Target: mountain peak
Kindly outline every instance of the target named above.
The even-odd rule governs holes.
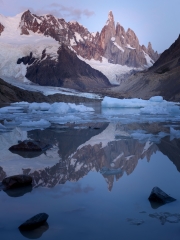
[[[114,17],[112,11],[109,11],[108,16],[108,20],[113,21],[114,21]]]
[[[152,49],[152,45],[150,41],[148,44],[148,49]]]
[[[30,10],[28,9],[24,11],[23,14],[24,15],[29,15],[30,14],[31,15],[32,14]]]
[[[106,23],[106,25],[112,24],[115,25],[114,21],[114,17],[112,11],[110,11],[108,15],[108,19]]]

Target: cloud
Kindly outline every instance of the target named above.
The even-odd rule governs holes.
[[[94,13],[93,11],[89,11],[88,9],[81,10],[83,9],[77,9],[73,7],[67,7],[61,4],[55,3],[53,3],[49,5],[51,6],[49,7],[54,8],[58,8],[59,11],[64,13],[66,15],[72,16],[78,19],[82,18],[80,17],[84,15],[84,16],[89,17],[95,14]]]
[[[87,9],[82,9],[71,7],[65,6],[61,4],[57,3],[53,3],[45,7],[40,9],[34,10],[31,8],[32,13],[34,13],[38,15],[47,14],[51,14],[59,18],[68,18],[68,20],[77,20],[82,19],[80,18],[84,16],[86,17],[90,17],[94,15],[95,14],[94,11],[91,11]]]

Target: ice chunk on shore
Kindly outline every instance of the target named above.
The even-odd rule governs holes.
[[[104,98],[102,102],[102,108],[140,108],[140,112],[141,114],[164,115],[175,115],[180,114],[180,108],[175,103],[164,100],[163,99],[161,96],[154,96],[156,97],[152,97],[148,100],[144,100],[135,98],[131,99],[119,99],[107,97]]]
[[[146,100],[138,99],[139,98],[127,99],[120,99],[108,97],[104,97],[103,101],[102,102],[102,107],[105,108],[140,108],[145,107],[147,103],[146,104]]]
[[[149,101],[154,102],[163,102],[163,97],[161,96],[153,96],[155,97],[151,97],[149,100]]]

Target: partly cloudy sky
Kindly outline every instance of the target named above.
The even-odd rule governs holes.
[[[33,13],[41,15],[43,14],[50,13],[60,18],[63,18],[67,21],[75,20],[79,22],[92,32],[101,31],[102,27],[105,25],[109,11],[112,10],[115,18],[115,22],[119,22],[126,29],[131,28],[136,34],[141,44],[147,45],[149,41],[152,43],[154,49],[160,52],[164,51],[167,48],[176,40],[180,32],[180,16],[179,12],[180,6],[180,0],[174,0],[169,1],[161,0],[153,0],[149,1],[145,0],[128,0],[124,1],[120,0],[68,0],[0,0],[0,14],[7,16],[13,16],[28,9]]]

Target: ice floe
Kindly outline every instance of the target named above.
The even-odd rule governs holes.
[[[51,126],[51,123],[56,123],[63,124],[69,122],[73,123],[76,121],[81,122],[85,119],[89,119],[88,116],[92,114],[95,110],[91,107],[87,107],[83,105],[77,105],[73,103],[62,103],[64,102],[50,104],[48,103],[39,103],[17,102],[10,105],[6,107],[0,108],[0,120],[3,120],[4,125],[0,124],[0,129],[4,130],[18,126],[22,128],[30,129],[41,129],[46,128]]]
[[[157,115],[176,115],[180,114],[180,108],[175,103],[164,100],[163,99],[161,96],[154,96],[156,97],[152,97],[148,100],[144,100],[136,98],[132,99],[118,99],[109,97],[105,97],[102,102],[102,108],[138,108],[141,110],[140,111],[136,113],[144,114]]]
[[[156,96],[149,99],[150,100],[134,99],[118,99],[107,97],[104,98],[101,104],[101,110],[95,109],[97,108],[96,104],[90,106],[94,107],[88,107],[82,104],[77,105],[73,103],[56,102],[52,104],[48,103],[37,103],[19,102],[13,103],[9,106],[4,107],[0,108],[1,131],[5,131],[9,129],[17,126],[25,128],[46,128],[54,124],[78,123],[89,122],[112,122],[117,123],[117,122],[125,124],[135,122],[143,123],[144,122],[163,122],[165,123],[170,121],[176,122],[180,121],[180,110],[179,106],[175,103],[166,101],[160,96]],[[127,137],[122,130],[120,132],[116,131],[116,138]],[[144,139],[148,139],[151,137],[141,133],[141,137],[137,136]],[[170,135],[179,136],[179,133],[172,130]]]

